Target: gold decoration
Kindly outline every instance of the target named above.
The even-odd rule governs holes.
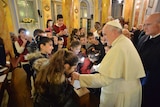
[[[30,23],[34,22],[34,19],[30,18],[23,18],[22,21],[24,23]]]
[[[75,12],[76,13],[78,13],[78,9],[76,7]]]
[[[3,2],[3,7],[6,7],[7,5],[7,4],[4,0],[0,0]]]
[[[47,5],[43,8],[47,11],[51,10],[49,9],[51,8]]]

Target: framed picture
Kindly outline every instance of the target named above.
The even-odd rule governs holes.
[[[154,4],[154,1],[156,0],[149,0],[149,2],[148,7],[152,8]]]

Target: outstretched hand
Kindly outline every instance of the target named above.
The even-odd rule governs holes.
[[[74,80],[79,80],[79,75],[81,75],[77,72],[73,72],[71,75],[71,79]]]

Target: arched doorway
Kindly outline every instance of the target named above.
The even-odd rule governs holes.
[[[84,28],[86,31],[86,33],[90,31],[91,27],[91,19],[92,21],[91,17],[89,9],[90,11],[90,5],[88,1],[86,0],[82,0],[80,3],[80,27]]]

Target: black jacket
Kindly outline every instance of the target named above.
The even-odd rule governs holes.
[[[68,83],[66,81],[64,82],[63,83],[58,85],[56,84],[52,85],[48,85],[48,87],[46,87],[46,89],[44,93],[38,93],[38,91],[35,97],[34,107],[78,107],[78,105],[76,101],[74,99],[74,93],[73,86]]]

